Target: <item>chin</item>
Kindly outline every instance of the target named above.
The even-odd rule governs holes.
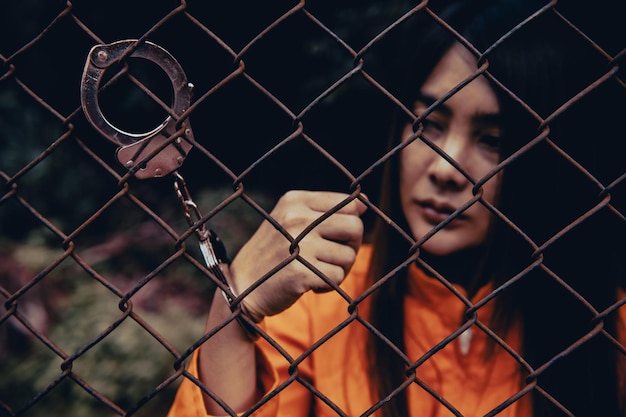
[[[452,255],[459,252],[464,249],[459,247],[458,246],[444,243],[438,243],[427,241],[421,248],[422,250],[433,256],[441,257],[444,256]],[[431,238],[432,241],[435,238]]]
[[[456,233],[448,233],[444,230],[438,232],[425,242],[421,247],[422,250],[433,256],[442,257],[463,253],[476,247],[480,246],[480,242],[476,242],[474,239],[468,240]]]
[[[463,253],[474,248],[481,246],[485,236],[477,236],[474,229],[470,230],[456,227],[447,226],[447,227],[438,231],[420,246],[422,250],[433,256],[442,257]],[[422,237],[431,232],[433,226],[426,224],[421,227],[416,227],[417,230],[413,230],[413,235]]]
[[[421,250],[435,256],[445,256],[462,249],[459,246],[458,237],[448,231],[449,230],[442,229],[429,238],[429,239],[421,245]],[[424,227],[417,230],[413,230],[413,236],[418,240],[432,231],[432,226],[428,225],[424,225]]]

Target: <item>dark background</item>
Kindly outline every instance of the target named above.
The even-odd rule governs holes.
[[[139,38],[156,25],[148,39],[166,48],[181,64],[199,99],[238,68],[233,55],[241,51],[246,73],[272,95],[274,99],[240,75],[203,100],[189,118],[196,139],[215,159],[194,148],[181,170],[202,212],[213,210],[233,193],[234,180],[296,130],[293,115],[301,115],[305,133],[318,147],[299,137],[280,147],[239,180],[249,195],[267,211],[284,191],[294,188],[350,192],[351,177],[367,172],[360,184],[372,201],[377,201],[381,171],[368,169],[384,154],[394,103],[358,73],[309,109],[322,93],[356,67],[353,56],[343,43],[356,52],[418,3],[400,0],[311,1],[304,8],[342,41],[330,35],[300,10],[251,45],[253,38],[298,4],[294,1],[187,1],[187,11],[159,23],[180,4],[169,0],[75,0],[0,0],[0,291],[2,303],[22,288],[18,310],[33,323],[34,333],[0,312],[0,416],[10,415],[2,405],[18,411],[59,377],[62,360],[35,335],[46,335],[66,353],[76,352],[119,318],[119,296],[93,278],[102,277],[121,292],[130,291],[175,251],[173,238],[131,199],[118,196],[122,188],[113,172],[124,176],[125,170],[115,159],[116,146],[99,135],[87,122],[80,107],[80,82],[88,51],[97,43]],[[172,373],[172,355],[130,319],[78,359],[73,370],[121,408],[131,409]],[[132,297],[136,310],[182,352],[201,335],[210,282],[188,263],[176,261]],[[624,19],[620,1],[570,2],[559,2],[557,9],[613,56],[625,46]],[[166,113],[125,77],[99,96],[105,114],[115,125],[132,132],[148,132],[165,118]],[[401,93],[398,86],[407,52],[403,47],[403,28],[399,28],[364,53],[364,69],[393,94]],[[26,415],[112,415],[110,408],[67,379],[34,405]],[[171,177],[128,181],[129,192],[181,234],[187,228],[173,190]],[[237,200],[209,220],[233,254],[262,220],[258,213]],[[172,99],[168,79],[155,67],[139,60],[129,60],[130,72],[166,102]],[[141,409],[140,415],[163,416],[175,389],[171,386]],[[68,248],[63,236],[70,236],[75,252],[88,262],[93,272],[68,258],[51,268]],[[604,155],[610,173],[624,173],[623,155]],[[188,250],[199,259],[193,234],[188,240]],[[624,184],[613,192],[624,204]],[[331,162],[316,147],[326,150],[337,162]],[[365,223],[370,227],[373,219],[368,211]],[[215,34],[210,36],[193,19]],[[22,172],[11,186],[8,179]],[[622,131],[613,140],[625,141]],[[580,120],[584,123],[598,123],[602,120]]]

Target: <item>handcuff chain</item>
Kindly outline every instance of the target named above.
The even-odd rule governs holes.
[[[198,237],[200,250],[207,267],[221,282],[227,286],[232,294],[232,290],[219,262],[229,263],[225,250],[222,243],[219,239],[216,234],[207,228],[205,223],[201,223],[195,230]],[[174,171],[173,174],[175,179],[174,186],[177,196],[182,206],[184,215],[190,227],[194,227],[197,222],[202,219],[202,214],[198,206],[193,200],[187,187],[184,179],[178,171]],[[234,298],[223,292],[225,298],[231,305]]]
[[[204,224],[196,227],[196,232],[199,239],[199,246],[206,265],[210,272],[228,288],[228,292],[221,290],[222,295],[232,310],[234,300],[237,296],[230,285],[221,267],[220,262],[228,264],[230,263],[226,254],[223,244],[217,235]],[[174,186],[177,196],[183,208],[184,215],[190,227],[194,226],[196,222],[202,219],[202,214],[198,206],[192,199],[183,177],[178,171],[174,171],[173,174],[175,179]],[[250,318],[251,316],[243,303],[238,303],[240,313],[235,318],[245,331],[246,336],[249,340],[254,341],[259,338],[259,334],[254,326],[241,317],[242,314]],[[196,219],[194,222],[194,215]]]
[[[187,187],[184,179],[178,171],[174,171],[173,175],[175,179],[174,184],[175,191],[183,210],[184,215],[190,227],[193,227],[196,222],[202,219],[202,214],[198,206],[192,198]],[[209,233],[204,223],[199,226],[195,230],[201,243],[209,238]]]

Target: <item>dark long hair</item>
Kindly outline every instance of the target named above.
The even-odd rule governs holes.
[[[548,363],[543,372],[532,375],[519,386],[536,381],[538,389],[532,390],[534,417],[559,415],[553,401],[543,391],[576,415],[618,416],[625,411],[619,399],[617,373],[617,349],[604,334],[616,335],[616,313],[598,319],[592,310],[602,312],[617,301],[617,287],[624,279],[623,246],[609,236],[624,236],[624,221],[606,206],[563,235],[557,233],[593,208],[601,199],[601,192],[590,176],[605,184],[623,174],[623,165],[618,158],[623,154],[625,138],[614,138],[620,109],[624,109],[624,88],[612,79],[561,112],[544,126],[519,103],[519,98],[544,120],[608,70],[607,61],[570,29],[552,10],[548,10],[502,43],[486,56],[504,120],[504,160],[545,132],[547,137],[505,166],[497,208],[514,227],[495,216],[489,240],[481,250],[474,277],[467,285],[475,288],[489,279],[496,287],[504,284],[508,288],[495,299],[496,332],[501,334],[513,320],[521,320],[523,327],[522,356],[535,370]],[[372,239],[375,244],[370,277],[372,283],[383,278],[388,281],[374,294],[370,319],[373,325],[400,349],[404,350],[404,316],[402,298],[406,290],[406,267],[393,275],[389,272],[408,261],[411,242],[381,219],[377,224]],[[428,6],[479,51],[485,51],[504,34],[542,7],[541,2],[528,0],[433,2]],[[414,58],[401,61],[400,66],[408,75],[396,91],[410,107],[415,93],[456,37],[424,12],[419,12],[410,28],[401,34],[407,42],[400,53]],[[374,394],[383,399],[406,380],[406,364],[379,338],[371,336],[369,342],[370,366]],[[399,172],[397,158],[391,158],[385,168],[380,206],[402,230],[409,230],[399,204]],[[408,416],[406,394],[402,389],[382,407],[383,416]],[[402,126],[409,121],[400,115],[392,127],[390,148],[398,144]],[[600,322],[603,330],[569,354],[559,355],[598,326]],[[417,262],[428,262],[431,258],[418,252]],[[575,165],[575,160],[588,170],[584,175]],[[516,98],[499,86],[501,82]]]

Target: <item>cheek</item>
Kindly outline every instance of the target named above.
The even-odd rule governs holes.
[[[482,188],[483,190],[483,198],[488,202],[497,205],[497,201],[501,180],[502,173],[498,173],[484,184]]]
[[[426,170],[434,152],[426,145],[422,142],[418,140],[405,147],[400,153],[400,181],[408,186],[423,177]]]
[[[411,125],[406,125],[402,133],[402,143],[406,145],[400,152],[399,156],[400,160],[401,173],[406,173],[410,175],[414,171],[419,169],[423,164],[424,152],[424,147],[429,148],[419,139],[415,139],[411,142],[407,144],[407,141],[412,137],[413,133]]]
[[[490,210],[481,204],[476,204],[474,214],[475,224],[478,228],[476,231],[476,236],[479,240],[479,244],[483,243],[487,236],[490,225],[494,219],[494,217]],[[483,199],[487,202],[492,204],[498,207],[498,197],[501,180],[501,174],[497,174],[483,185]]]
[[[407,161],[402,158],[400,159],[399,184],[399,195],[404,211],[404,207],[406,203],[406,199],[412,194],[410,192],[411,186],[415,181],[411,178],[410,171],[406,169],[407,165]]]
[[[423,175],[423,170],[424,162],[417,157],[418,152],[413,152],[415,147],[412,145],[403,150],[400,156],[400,169],[399,173],[400,187],[400,196],[403,201],[412,195],[411,191]]]

